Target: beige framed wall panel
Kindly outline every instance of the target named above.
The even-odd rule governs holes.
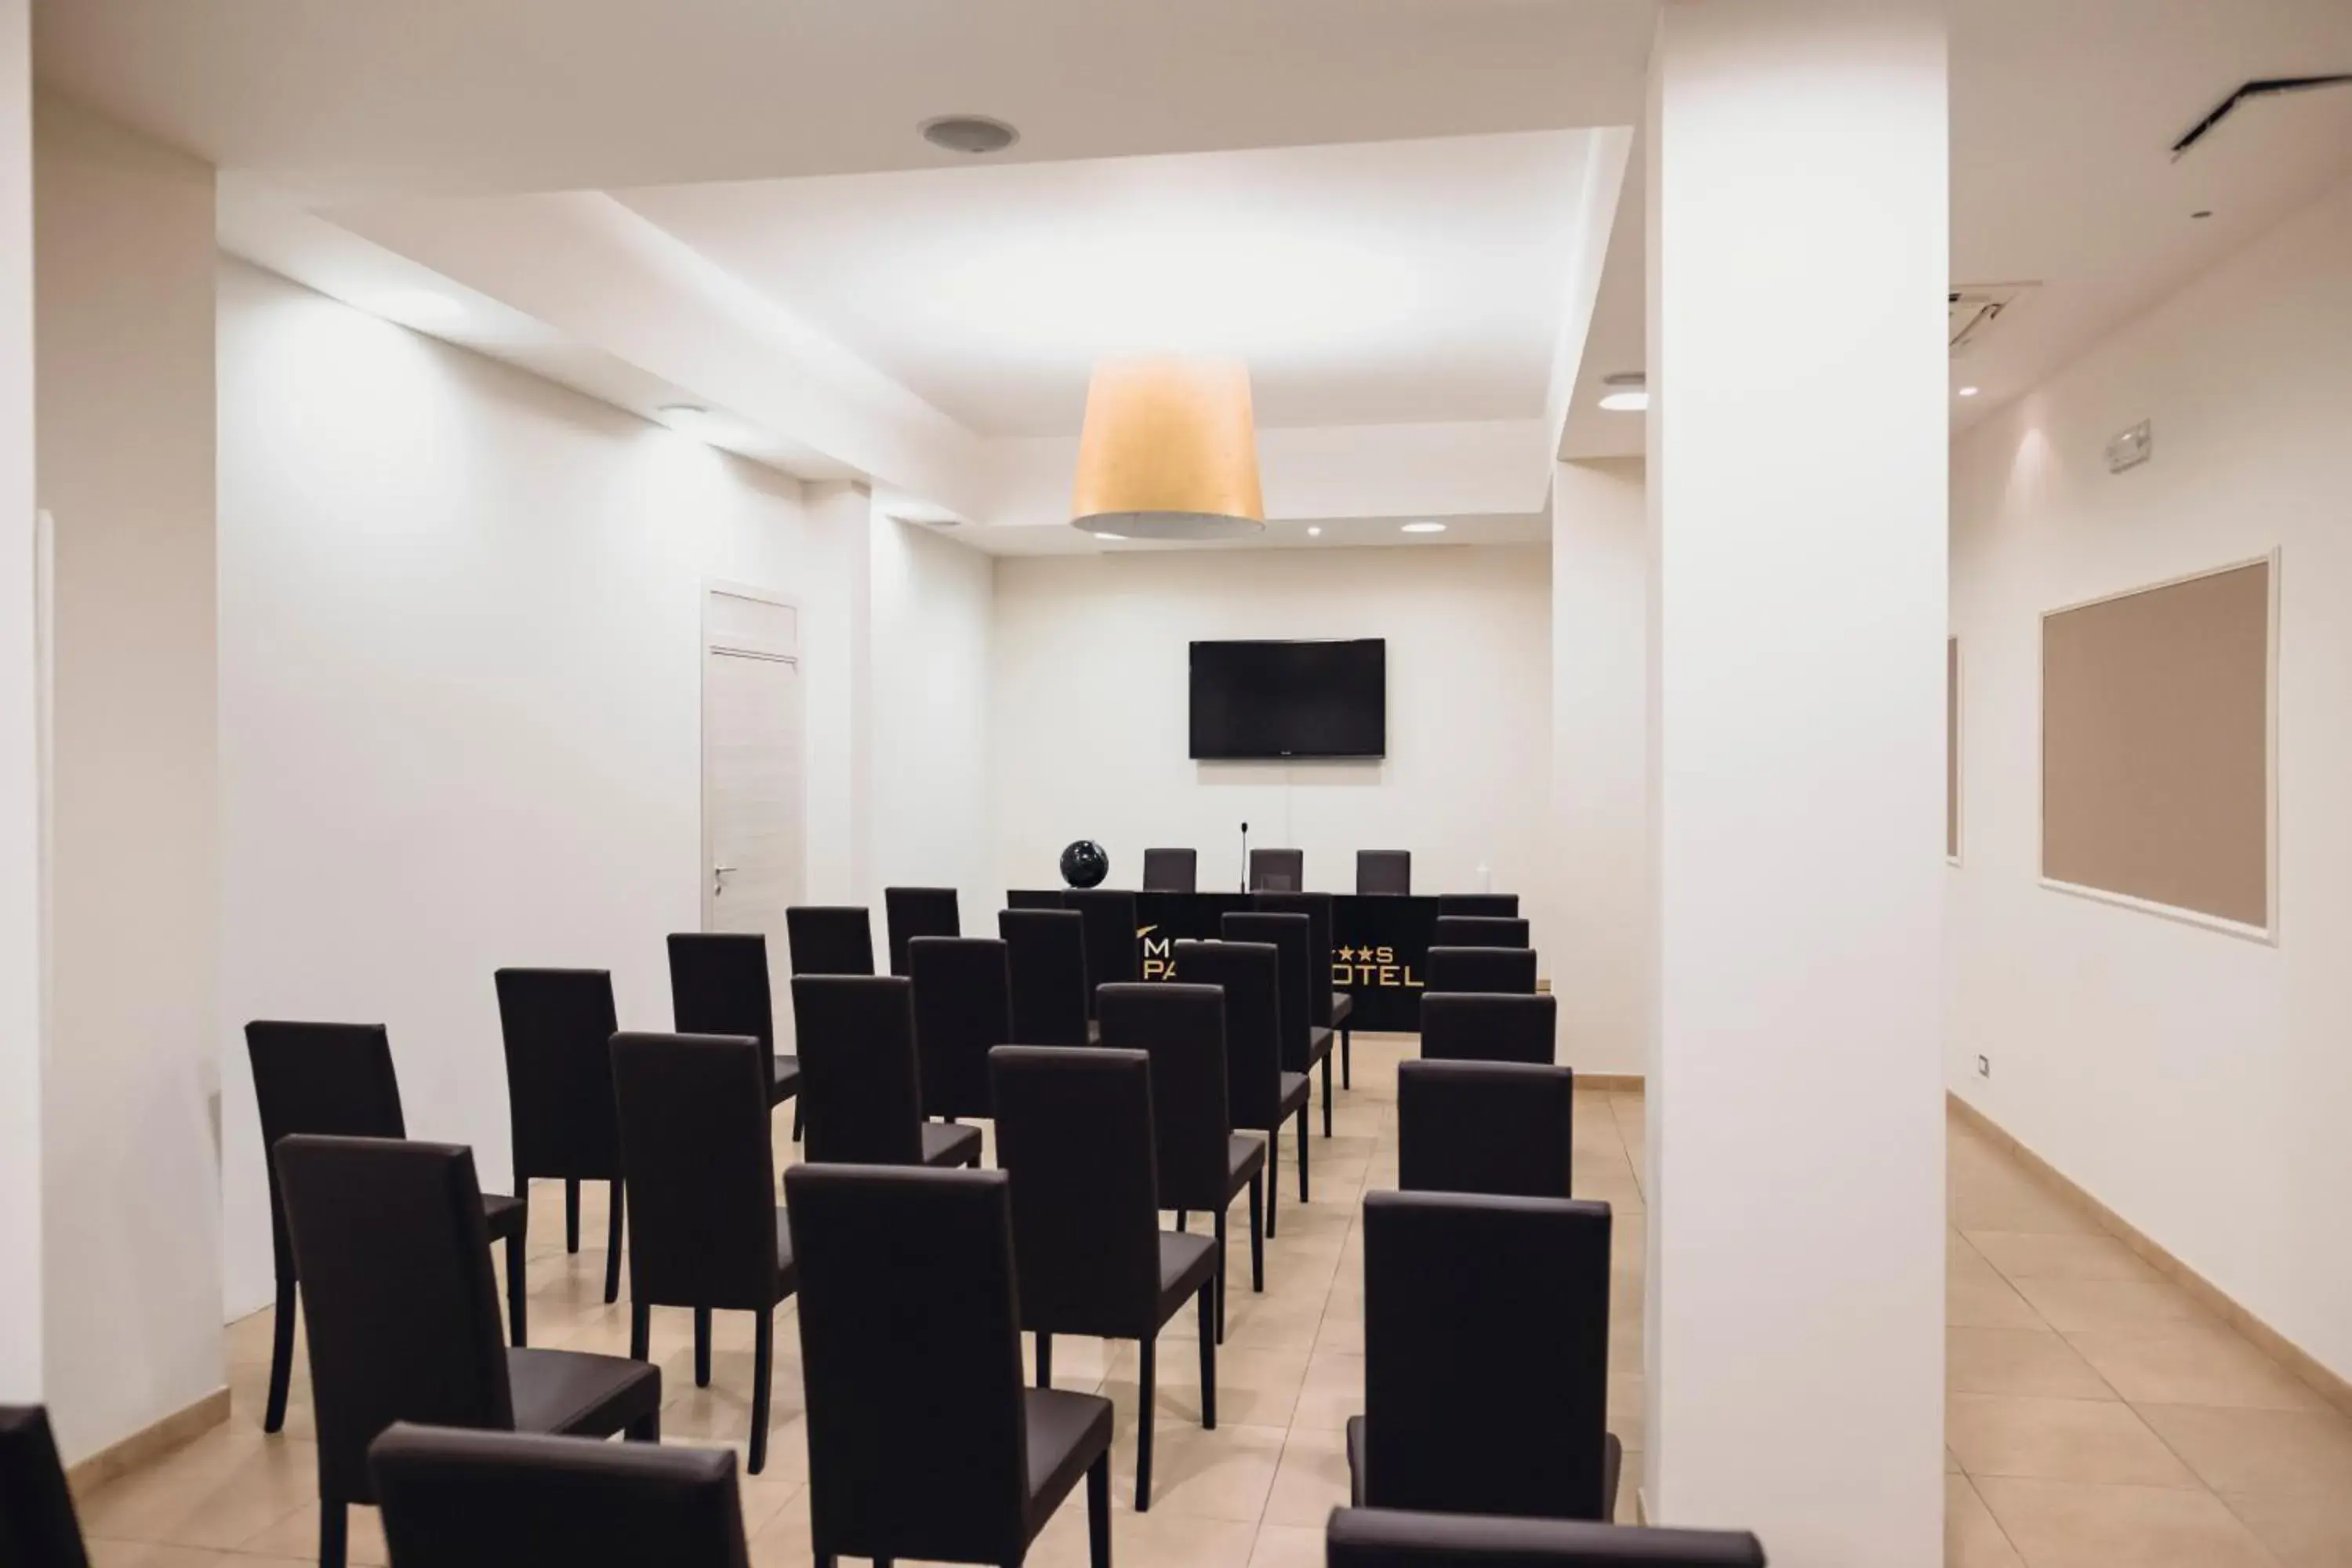
[[[2273,706],[2277,562],[2274,555],[2046,613],[2042,621],[2042,876],[2050,882],[2269,933],[2273,925]]]

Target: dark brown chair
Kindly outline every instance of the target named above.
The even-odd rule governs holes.
[[[1433,924],[1431,946],[1525,948],[1528,946],[1529,926],[1525,919],[1498,917],[1446,915],[1439,917]]]
[[[400,1424],[392,1426],[371,1446],[370,1458],[392,1568],[514,1568],[520,1564],[560,1563],[571,1568],[747,1568],[748,1552],[732,1449],[599,1442],[591,1439]]]
[[[774,1307],[793,1293],[796,1279],[785,1217],[780,1208],[768,1109],[766,1052],[755,1037],[623,1033],[609,1044],[625,1181],[636,1222],[631,1263],[631,1356],[641,1363],[649,1357],[652,1307],[687,1307],[693,1311],[695,1384],[701,1388],[711,1383],[712,1312],[724,1309],[754,1314],[755,1351],[748,1469],[757,1475],[765,1467],[772,1370]]]
[[[1334,900],[1329,893],[1307,892],[1296,893],[1265,892],[1253,896],[1253,908],[1265,912],[1306,914],[1309,920],[1309,959],[1312,973],[1307,993],[1312,1026],[1338,1035],[1341,1088],[1352,1088],[1351,994],[1330,989],[1334,965],[1333,938]],[[1327,1132],[1330,1115],[1329,1071],[1327,1061],[1324,1095]]]
[[[923,1111],[943,1119],[987,1118],[991,1113],[988,1054],[992,1047],[1013,1039],[1007,944],[992,938],[914,938],[908,953]]]
[[[795,1057],[777,1052],[771,980],[765,937],[758,933],[676,933],[667,938],[675,1029],[681,1034],[752,1037],[770,1052],[771,1083],[768,1098],[771,1108],[798,1095],[799,1069]],[[796,1106],[793,1131],[796,1140],[803,1134],[803,1120]]]
[[[397,1140],[407,1136],[387,1033],[383,1026],[257,1021],[247,1024],[246,1035],[264,1145],[272,1226],[276,1291],[271,1365],[264,1423],[266,1433],[281,1430],[290,1381],[299,1274],[275,1162],[269,1154],[286,1136],[306,1133]],[[505,1244],[509,1325],[512,1342],[521,1346],[527,1338],[527,1203],[520,1196],[482,1195],[487,1238]]]
[[[1398,1066],[1399,1187],[1412,1190],[1559,1198],[1570,1197],[1574,1076],[1565,1068],[1503,1062],[1407,1060]]]
[[[44,1406],[0,1405],[0,1563],[14,1568],[89,1568],[72,1497]]]
[[[1248,880],[1250,891],[1297,891],[1304,889],[1303,868],[1303,851],[1296,848],[1258,848],[1249,852]]]
[[[1346,1426],[1352,1502],[1358,1506],[1607,1521],[1613,1514],[1622,1450],[1605,1428],[1612,1222],[1608,1205],[1563,1200],[1373,1191],[1364,1197],[1365,1411]]]
[[[797,906],[785,910],[790,965],[792,975],[871,975],[876,972],[869,910],[861,906]]]
[[[1508,893],[1478,893],[1475,894],[1441,894],[1438,898],[1437,915],[1441,918],[1460,916],[1517,918],[1519,913],[1519,895]]]
[[[1058,910],[1066,907],[1064,890],[1057,889],[1012,889],[1007,892],[1005,908],[1016,910],[1038,909],[1043,910]]]
[[[1008,950],[1013,1040],[1025,1044],[1077,1046],[1089,1043],[1089,1005],[1084,916],[1071,910],[1004,910],[998,913],[999,932]]]
[[[1411,893],[1411,853],[1403,850],[1359,850],[1357,857],[1356,892],[1360,895],[1403,896]]]
[[[500,1015],[509,1089],[515,1196],[527,1205],[531,1178],[561,1179],[564,1184],[567,1253],[579,1252],[582,1181],[607,1183],[607,1250],[604,1300],[617,1301],[625,1224],[608,1045],[618,1026],[609,971],[567,969],[500,969],[494,977]]]
[[[890,973],[902,977],[909,973],[907,964],[908,943],[917,937],[956,937],[961,935],[958,889],[951,888],[923,888],[903,887],[884,889],[886,921],[890,957]]]
[[[1138,905],[1135,892],[1123,889],[1069,889],[1065,895],[1065,907],[1078,911],[1084,918],[1086,960],[1089,988],[1087,995],[1089,1018],[1093,1017],[1097,992],[1103,984],[1133,983],[1141,980]]]
[[[1423,1059],[1501,1061],[1549,1065],[1556,1059],[1557,999],[1550,994],[1445,992],[1423,995],[1420,1007],[1420,1049]]]
[[[817,1163],[905,1164],[945,1167],[979,1164],[983,1145],[979,1129],[925,1121],[913,1025],[912,981],[893,976],[801,976],[792,981],[805,1104],[810,1110],[804,1158]]]
[[[1748,1532],[1655,1528],[1580,1521],[1357,1508],[1334,1510],[1327,1525],[1327,1568],[1767,1568],[1767,1559],[1757,1537]]]
[[[1008,1175],[1004,1173],[801,1164],[785,1172],[785,1196],[803,1279],[797,1312],[804,1372],[812,1542],[816,1568],[835,1568],[840,1555],[1016,1564],[1081,1477],[1086,1477],[1092,1568],[1110,1568],[1110,1402],[1096,1395],[1023,1387]]]
[[[662,1383],[656,1369],[614,1356],[500,1346],[493,1271],[471,1151],[462,1146],[364,1138],[292,1135],[275,1144],[275,1160],[299,1279],[317,1420],[321,1568],[344,1568],[349,1505],[377,1500],[366,1459],[370,1443],[396,1422],[657,1440]]]
[[[1538,955],[1532,948],[1464,947],[1433,946],[1428,950],[1424,1003],[1429,994],[1465,993],[1537,994]]]
[[[1330,1028],[1314,1024],[1315,996],[1328,994],[1329,964],[1327,959],[1318,975],[1313,954],[1311,920],[1305,914],[1248,911],[1225,914],[1219,922],[1223,939],[1231,942],[1275,944],[1283,956],[1280,994],[1284,1069],[1311,1075],[1318,1062],[1322,1068],[1322,1114],[1324,1136],[1332,1136],[1332,1061],[1334,1037]]]
[[[1053,1335],[1067,1333],[1139,1342],[1136,1509],[1149,1510],[1156,1395],[1156,1339],[1160,1328],[1191,1300],[1198,1300],[1202,1427],[1215,1428],[1215,1255],[1210,1239],[1160,1228],[1150,1057],[1142,1051],[1008,1046],[991,1051],[998,1163],[1011,1178],[1013,1226],[1022,1327],[1035,1333],[1037,1385],[1050,1387]]]
[[[1220,986],[1196,984],[1145,983],[1105,987],[1099,1000],[1103,1047],[1143,1051],[1150,1057],[1158,1194],[1161,1207],[1177,1210],[1179,1231],[1185,1229],[1190,1210],[1211,1213],[1217,1265],[1217,1337],[1224,1338],[1228,1206],[1245,1187],[1248,1193],[1254,1290],[1264,1290],[1264,1176],[1266,1167],[1266,1142],[1234,1129],[1228,1093],[1223,994]]]
[[[1296,1117],[1300,1202],[1307,1202],[1308,1185],[1307,1119],[1311,1086],[1306,1074],[1284,1070],[1281,1054],[1281,951],[1269,943],[1180,941],[1173,945],[1172,955],[1180,981],[1219,987],[1224,994],[1228,1098],[1234,1127],[1266,1133],[1267,1154],[1265,1230],[1269,1238],[1277,1232],[1279,1142],[1284,1120]]]
[[[1145,848],[1143,853],[1141,887],[1144,891],[1192,893],[1197,891],[1197,851],[1192,848]]]

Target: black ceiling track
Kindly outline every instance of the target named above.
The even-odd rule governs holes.
[[[2171,153],[2175,162],[2183,156],[2242,104],[2251,100],[2347,85],[2352,85],[2352,72],[2316,76],[2249,80],[2239,87],[2171,146]]]

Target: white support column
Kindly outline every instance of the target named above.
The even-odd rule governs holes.
[[[1653,66],[1650,113],[1651,800],[1657,901],[1649,1087],[1651,1189],[1646,1500],[1654,1521],[1756,1529],[1774,1560],[1815,1568],[1929,1568],[1941,1562],[1944,1212],[1940,1018],[1942,663],[1947,612],[1947,62],[1942,21],[1909,0],[1664,0]]]
[[[0,0],[0,1276],[10,1282],[0,1293],[0,1402],[38,1401],[43,1395],[41,1066],[46,1028],[41,904],[40,678],[35,627],[37,604],[32,239],[32,92],[27,0]]]

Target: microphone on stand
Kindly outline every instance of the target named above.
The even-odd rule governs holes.
[[[1242,878],[1241,889],[1244,894],[1249,890],[1248,879],[1248,851],[1247,839],[1249,828],[1245,820],[1240,824],[1242,850]]]

